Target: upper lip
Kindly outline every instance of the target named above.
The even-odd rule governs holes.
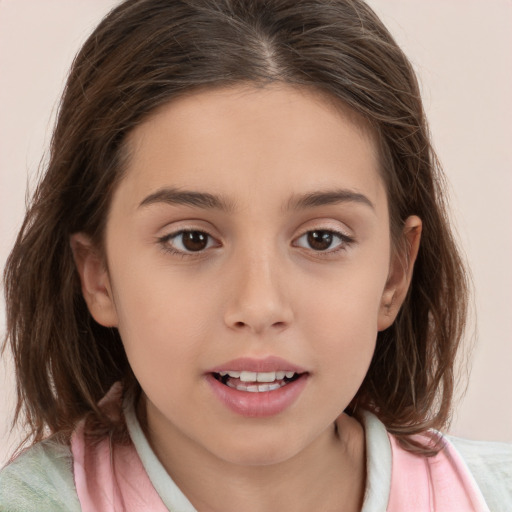
[[[218,373],[228,371],[242,371],[259,372],[292,371],[299,374],[307,372],[304,368],[289,362],[282,358],[275,356],[269,356],[261,359],[246,357],[238,358],[222,364],[211,369],[208,373]]]

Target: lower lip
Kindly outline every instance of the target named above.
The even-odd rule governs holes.
[[[248,417],[268,417],[276,415],[282,412],[292,405],[305,387],[307,380],[307,374],[303,374],[297,379],[273,391],[255,392],[241,391],[227,386],[216,379],[212,374],[207,374],[206,379],[214,393],[219,400],[232,411],[240,415]]]

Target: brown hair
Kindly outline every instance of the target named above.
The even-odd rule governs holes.
[[[87,414],[102,419],[96,404],[114,382],[122,379],[126,386],[137,386],[117,331],[95,324],[84,302],[69,243],[71,234],[84,231],[100,244],[112,193],[123,172],[123,144],[127,134],[153,111],[170,100],[200,88],[249,83],[260,86],[276,81],[313,88],[344,104],[363,116],[377,135],[381,149],[382,172],[388,191],[393,239],[398,242],[404,220],[413,213],[423,220],[422,239],[410,291],[393,326],[378,334],[376,349],[368,374],[350,407],[370,409],[407,445],[407,436],[430,427],[443,428],[449,416],[454,386],[454,360],[465,323],[468,281],[445,214],[443,177],[431,145],[417,82],[410,63],[373,11],[359,0],[127,0],[109,13],[86,42],[74,61],[64,92],[53,137],[48,167],[38,186],[5,269],[7,332],[16,367],[18,401],[15,420],[24,417],[35,442],[48,433],[69,432],[80,418]]]

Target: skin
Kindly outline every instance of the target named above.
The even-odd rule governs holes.
[[[92,315],[101,325],[118,327],[131,365],[144,393],[138,410],[151,445],[165,468],[199,511],[261,511],[360,510],[365,484],[364,432],[358,421],[342,413],[357,391],[369,367],[378,332],[392,324],[408,289],[421,232],[421,220],[413,216],[404,223],[405,254],[392,251],[387,199],[374,137],[357,115],[314,92],[280,84],[257,89],[249,86],[202,91],[171,102],[135,129],[129,136],[130,155],[127,170],[113,197],[105,232],[105,251],[93,246],[86,234],[74,234],[72,244],[85,298]],[[267,418],[247,418],[228,409],[214,395],[203,377],[208,370],[238,357],[279,356],[309,371],[306,387],[294,403],[283,412]],[[230,211],[185,205],[145,199],[169,187],[220,195],[232,206]],[[368,200],[350,200],[298,209],[285,209],[291,196],[342,189],[363,196]],[[168,250],[187,250],[181,237],[169,238],[182,228],[208,233],[205,249],[178,255]],[[307,235],[316,230],[340,232],[326,249],[313,248]]]

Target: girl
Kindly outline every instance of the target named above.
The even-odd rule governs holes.
[[[441,172],[431,147],[416,80],[410,64],[379,20],[363,2],[352,0],[127,0],[111,12],[92,34],[75,60],[60,107],[48,168],[37,190],[5,270],[8,337],[17,369],[18,408],[30,429],[33,444],[0,473],[0,505],[7,510],[164,510],[183,511],[252,510],[319,511],[506,510],[512,499],[512,449],[506,445],[451,441],[438,432],[446,425],[451,406],[454,360],[464,327],[467,297],[466,277],[445,213]]]

